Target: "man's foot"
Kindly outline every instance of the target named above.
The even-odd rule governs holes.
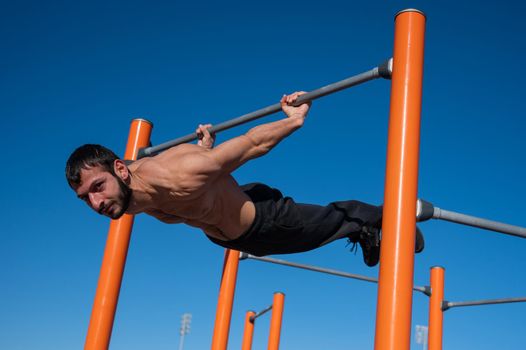
[[[363,257],[365,264],[371,267],[378,264],[380,251],[380,229],[375,227],[371,227],[363,226],[361,231],[358,236],[353,237],[348,239],[348,242],[354,244],[350,251],[356,251],[356,245],[359,244],[362,249]]]
[[[415,248],[415,253],[419,253],[423,251],[425,244],[423,235],[417,225],[416,227]]]
[[[380,229],[373,227],[367,227],[363,226],[358,241],[359,244],[362,249],[363,257],[365,264],[372,267],[378,264],[380,256]]]
[[[366,265],[372,267],[378,264],[380,255],[380,228],[373,226],[363,226],[361,231],[357,237],[349,238],[349,242],[354,244],[351,250],[355,249],[357,242],[362,249],[363,258]],[[419,253],[423,251],[425,245],[423,236],[417,225],[416,229],[415,246],[415,253]]]

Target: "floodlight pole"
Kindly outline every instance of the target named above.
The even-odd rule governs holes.
[[[184,334],[180,336],[179,350],[183,350],[184,344]]]
[[[416,325],[415,333],[416,343],[418,344],[422,344],[423,346],[423,350],[427,350],[428,331],[428,327],[419,325]]]
[[[182,316],[180,332],[180,339],[179,350],[183,350],[184,342],[185,335],[189,333],[190,331],[190,327],[192,316],[190,313],[184,313]]]

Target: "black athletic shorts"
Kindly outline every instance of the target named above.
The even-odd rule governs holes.
[[[356,201],[333,202],[326,206],[296,203],[291,197],[283,197],[280,191],[260,183],[252,183],[240,187],[254,203],[256,210],[254,222],[246,232],[234,240],[225,241],[212,237],[206,236],[213,242],[221,246],[259,256],[302,252],[314,249],[340,238],[352,237],[360,232],[363,225],[375,223],[381,219],[381,208]]]

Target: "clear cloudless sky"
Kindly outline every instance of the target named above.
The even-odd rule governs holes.
[[[414,7],[426,12],[427,22],[419,172],[419,195],[439,207],[525,227],[525,90],[525,3],[517,1],[267,1],[194,1],[142,1],[43,1],[3,2],[0,17],[0,100],[2,161],[0,207],[0,350],[66,350],[83,348],[110,220],[90,211],[67,186],[64,177],[64,163],[72,150],[83,143],[101,143],[123,154],[131,119],[142,116],[155,124],[151,141],[156,144],[193,132],[198,123],[218,123],[277,102],[283,93],[317,88],[372,68],[392,55],[394,16],[399,10]],[[266,156],[248,163],[233,174],[240,183],[259,181],[277,187],[300,202],[325,203],[349,198],[378,204],[383,202],[390,82],[378,80],[316,101],[305,125]],[[210,348],[224,251],[195,229],[182,225],[166,225],[142,214],[136,218],[111,341],[111,349],[177,349],[181,316],[185,311],[193,314],[191,332],[185,339],[185,350]],[[374,343],[377,285],[253,261],[244,261],[240,265],[228,348],[240,349],[246,310],[261,310],[270,304],[275,290],[286,293],[281,349],[372,349]],[[526,240],[510,236],[434,220],[420,224],[426,239],[426,250],[415,258],[414,280],[417,285],[429,285],[429,268],[438,264],[446,268],[446,300],[455,301],[526,296]],[[526,303],[451,309],[444,314],[444,349],[520,349],[525,345]],[[367,268],[342,240],[311,252],[279,258],[377,277],[378,267]],[[412,329],[428,323],[428,297],[416,292],[413,298]],[[266,349],[270,317],[266,315],[257,321],[253,349]],[[218,143],[247,131],[254,123],[219,134]],[[411,335],[412,348],[421,349]],[[265,121],[284,117],[276,114]]]

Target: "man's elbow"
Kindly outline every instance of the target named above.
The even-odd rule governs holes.
[[[249,149],[247,158],[250,159],[256,158],[266,154],[272,149],[273,145],[272,141],[265,141],[259,137],[255,136],[249,132],[244,136],[250,146],[246,149]]]

